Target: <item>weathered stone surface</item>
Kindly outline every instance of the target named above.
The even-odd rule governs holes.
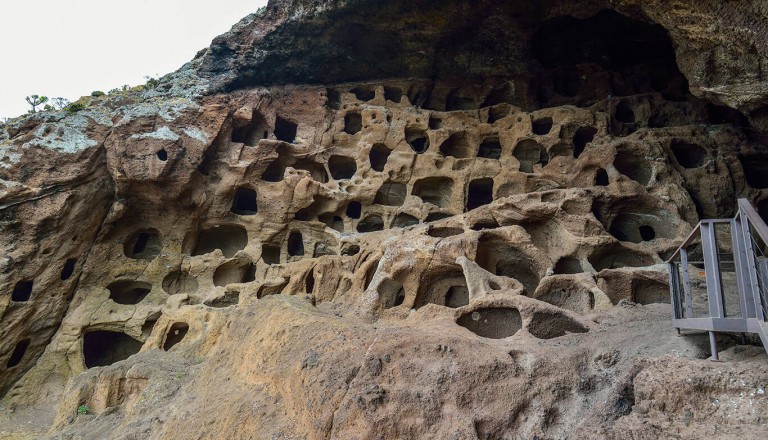
[[[746,1],[692,5],[662,2],[418,2],[357,2],[275,2],[261,15],[247,17],[184,68],[160,81],[158,87],[85,100],[89,109],[73,114],[51,112],[18,119],[0,128],[0,434],[34,437],[50,426],[49,438],[534,438],[656,438],[663,435],[764,437],[766,355],[723,335],[726,364],[707,363],[707,341],[700,335],[677,337],[670,327],[665,260],[700,218],[731,216],[738,197],[750,199],[765,217],[768,159],[761,127],[764,8]],[[92,414],[75,416],[84,404]],[[743,424],[728,421],[737,412]],[[686,385],[693,374],[699,387]]]

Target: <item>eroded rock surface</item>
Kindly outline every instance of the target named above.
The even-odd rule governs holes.
[[[762,122],[765,11],[747,1],[731,2],[726,16],[714,2],[702,2],[697,14],[658,2],[620,2],[613,11],[600,2],[455,3],[443,8],[427,1],[401,4],[275,2],[261,15],[246,18],[184,68],[162,80],[157,88],[92,99],[81,113],[42,113],[11,122],[0,131],[0,292],[0,432],[21,436],[48,429],[49,438],[399,438],[645,438],[731,435],[764,437],[766,353],[723,335],[727,364],[709,364],[703,336],[677,337],[671,328],[665,260],[700,218],[732,216],[737,197],[747,197],[766,216],[767,160]],[[748,24],[746,37],[725,27],[708,34],[699,27],[725,23],[728,17]],[[735,59],[718,41],[753,50]],[[33,429],[18,422],[33,418]],[[85,405],[91,415],[75,415]]]

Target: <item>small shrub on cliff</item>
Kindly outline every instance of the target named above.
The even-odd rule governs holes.
[[[75,113],[77,112],[86,109],[85,104],[78,102],[74,102],[76,103],[71,103],[63,109],[70,113]]]
[[[77,414],[80,415],[86,415],[89,413],[90,409],[87,405],[80,405],[77,409]]]
[[[26,97],[25,99],[28,104],[32,106],[30,113],[37,113],[37,106],[44,104],[48,101],[49,97],[34,94]]]
[[[105,93],[102,91],[93,91],[91,94],[92,97],[98,97],[105,96]]]

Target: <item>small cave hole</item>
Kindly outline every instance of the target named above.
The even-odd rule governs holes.
[[[292,231],[289,235],[287,243],[287,250],[289,256],[303,256],[305,253],[304,245],[303,241],[303,237],[301,233],[297,231]]]
[[[738,156],[743,169],[745,178],[749,186],[756,189],[763,189],[768,188],[768,155],[752,155],[748,156]]]
[[[248,242],[248,237],[246,229],[239,225],[222,225],[207,229],[203,229],[198,232],[190,254],[194,256],[207,254],[219,248],[226,258],[231,258],[239,251],[245,248]],[[187,250],[187,245],[183,247]]]
[[[166,150],[164,149],[162,149],[156,152],[156,154],[157,158],[161,161],[167,161],[168,158],[168,154]]]
[[[446,177],[428,177],[416,181],[412,190],[412,195],[419,197],[425,203],[429,203],[440,208],[445,208],[449,207],[453,193],[453,189],[454,183],[453,179]]]
[[[484,234],[479,240],[476,255],[476,263],[485,270],[495,275],[511,278],[520,282],[523,286],[527,295],[533,294],[538,286],[540,281],[539,271],[535,260],[502,239],[491,235]]]
[[[263,261],[267,264],[271,265],[280,264],[281,250],[279,245],[274,244],[264,243],[262,246],[262,253],[261,257]]]
[[[342,218],[335,214],[330,212],[326,212],[328,213],[323,213],[318,216],[318,221],[322,222],[328,227],[339,232],[344,232],[344,222]]]
[[[251,119],[246,123],[235,126],[232,132],[232,142],[241,143],[245,144],[247,146],[256,146],[261,139],[266,139],[269,134],[269,128],[263,116],[256,110],[254,110],[251,115]]]
[[[66,260],[64,265],[60,274],[60,279],[63,281],[67,280],[73,275],[75,268],[77,260],[72,258]]]
[[[452,216],[452,214],[441,212],[433,212],[428,214],[424,221],[424,223],[429,223],[434,222],[448,218]]]
[[[349,134],[354,135],[362,130],[362,117],[360,113],[356,112],[350,112],[345,115],[344,120],[344,131]]]
[[[440,145],[440,151],[443,156],[452,156],[458,158],[466,158],[474,156],[474,153],[465,132],[451,134],[451,136]]]
[[[350,90],[356,97],[360,101],[366,102],[375,99],[375,87],[371,86],[359,86]]]
[[[109,298],[118,304],[125,305],[134,305],[140,302],[151,292],[152,286],[150,283],[141,281],[131,280],[118,280],[109,284],[107,287],[110,293]]]
[[[134,259],[152,260],[161,254],[162,246],[159,232],[154,229],[146,229],[137,231],[130,235],[126,241],[124,247],[124,253],[126,257]]]
[[[469,211],[481,206],[491,203],[493,200],[493,189],[494,183],[492,178],[483,178],[471,181],[468,187],[466,202],[466,210]]]
[[[464,314],[457,320],[457,324],[465,328],[482,337],[496,339],[501,339],[509,337],[518,332],[522,327],[522,319],[519,311],[515,308],[491,307],[486,307]]]
[[[21,280],[23,281],[18,281],[15,285],[11,295],[11,300],[15,302],[25,302],[30,300],[33,288],[33,280]]]
[[[678,139],[674,139],[671,144],[671,149],[675,158],[680,166],[691,169],[701,167],[704,163],[707,153],[701,146]]]
[[[578,274],[584,272],[578,259],[570,256],[566,256],[559,259],[556,263],[553,270],[555,274]]]
[[[532,121],[532,132],[536,135],[545,135],[549,134],[553,126],[553,119],[550,117],[546,117],[542,118],[536,119]]]
[[[339,110],[341,105],[341,93],[337,90],[328,88],[326,91],[326,95],[327,99],[326,106],[330,108],[330,109]]]
[[[399,282],[390,278],[386,278],[378,285],[377,291],[385,309],[399,306],[403,304],[405,299],[405,293],[403,285]]]
[[[621,101],[617,106],[614,113],[614,117],[618,122],[625,123],[635,123],[635,114],[633,109],[631,105],[626,101]]]
[[[373,145],[370,151],[369,155],[369,159],[371,166],[374,171],[383,172],[388,160],[392,150],[388,149],[384,144],[378,143]]]
[[[362,213],[362,204],[358,201],[350,201],[346,209],[346,215],[350,218],[355,219],[359,219]]]
[[[257,194],[254,189],[246,187],[238,187],[235,192],[231,209],[231,212],[240,215],[254,215],[258,212],[257,203]]]
[[[638,228],[640,236],[643,241],[648,241],[653,240],[656,236],[655,230],[650,226],[646,225],[642,225]]]
[[[565,316],[561,315],[547,313],[535,312],[532,316],[526,329],[535,337],[542,339],[551,339],[567,335],[573,333],[584,333],[588,332],[588,328],[573,320]]]
[[[573,137],[573,157],[578,158],[583,152],[588,144],[593,141],[595,136],[597,133],[597,129],[593,127],[580,127],[576,132]]]
[[[196,293],[199,287],[199,284],[195,277],[180,269],[176,269],[165,276],[162,282],[162,289],[169,295],[184,294],[192,294]]]
[[[322,183],[327,183],[329,179],[325,168],[322,164],[318,163],[310,159],[304,158],[296,161],[292,166],[295,170],[303,170],[309,172],[311,178],[316,181]]]
[[[15,367],[20,364],[30,344],[30,339],[23,339],[17,343],[6,365],[6,368],[11,368]]]
[[[428,232],[429,236],[437,238],[446,238],[462,234],[465,231],[461,228],[457,227],[431,227]]]
[[[608,186],[609,184],[609,178],[607,173],[605,169],[600,168],[596,171],[594,179],[594,185],[597,186]]]
[[[305,292],[309,294],[313,293],[314,292],[315,282],[314,271],[310,270],[306,278],[305,283]]]
[[[249,259],[245,258],[225,262],[216,268],[213,275],[213,282],[215,286],[220,287],[226,286],[230,284],[242,283],[246,283],[255,281],[255,266]]]
[[[544,147],[533,139],[524,139],[517,144],[513,151],[513,156],[520,162],[519,169],[520,171],[526,173],[533,173],[535,164],[545,166],[549,161],[549,157]]]
[[[376,204],[388,206],[402,206],[407,195],[407,187],[404,183],[386,182],[385,181],[375,195],[374,203]]]
[[[336,180],[351,179],[355,174],[357,170],[357,166],[355,160],[346,156],[334,155],[329,158],[328,165],[331,176]]]
[[[504,118],[509,115],[510,111],[509,107],[505,105],[496,106],[489,108],[488,124],[492,124]]]
[[[380,231],[384,229],[384,224],[383,220],[380,215],[372,214],[367,216],[362,220],[358,224],[356,230],[361,233]]]
[[[324,256],[333,256],[337,255],[334,249],[335,246],[329,243],[323,242],[317,242],[314,247],[312,257],[317,258]]]
[[[652,176],[652,167],[645,159],[632,153],[621,151],[616,154],[613,165],[620,173],[641,184],[642,185],[648,185]]]
[[[426,152],[430,144],[429,139],[424,131],[420,129],[416,128],[406,128],[405,133],[405,138],[407,142],[410,146],[413,151],[419,154]]]
[[[385,99],[394,103],[400,103],[403,95],[403,92],[401,88],[392,86],[384,86],[384,95]]]
[[[357,255],[360,251],[360,246],[355,244],[346,244],[342,246],[341,253],[342,256],[352,256]]]
[[[479,147],[477,157],[493,159],[500,159],[501,153],[502,148],[498,137],[491,137],[483,140]]]
[[[606,246],[595,251],[588,259],[590,263],[597,272],[607,269],[616,269],[626,267],[644,267],[653,264],[652,258],[645,254],[632,251],[618,244],[615,244]]]
[[[276,117],[274,134],[277,139],[281,141],[289,143],[293,143],[295,140],[297,132],[297,124],[289,120],[283,118],[279,116]]]
[[[177,322],[172,324],[166,335],[165,341],[163,345],[163,351],[169,351],[173,347],[179,343],[183,341],[189,330],[189,324],[182,322]]]
[[[86,368],[91,368],[101,366],[107,366],[126,359],[140,351],[143,343],[124,333],[120,332],[101,330],[93,330],[85,333],[83,337],[83,351],[84,361]]]
[[[403,228],[415,225],[419,223],[419,219],[409,214],[403,213],[399,213],[395,218],[392,224],[392,227],[396,227]]]
[[[443,127],[443,119],[439,117],[434,115],[430,115],[428,124],[430,129],[435,130],[439,129]]]

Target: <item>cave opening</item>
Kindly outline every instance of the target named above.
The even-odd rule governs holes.
[[[739,156],[740,161],[743,169],[745,178],[750,187],[757,189],[763,189],[768,188],[768,155],[758,154],[753,155]]]
[[[15,367],[20,364],[23,359],[26,352],[30,344],[30,339],[23,339],[17,343],[6,365],[6,368],[11,368]]]
[[[339,232],[344,232],[344,222],[342,218],[334,213],[330,212],[326,212],[319,215],[317,220],[323,223],[328,227]]]
[[[454,180],[448,177],[428,177],[416,181],[412,190],[412,194],[422,199],[423,203],[429,203],[440,208],[449,208],[453,192]]]
[[[350,135],[354,135],[362,130],[362,117],[360,113],[356,112],[350,112],[345,115],[344,120],[344,131]]]
[[[307,158],[301,158],[296,161],[291,167],[297,170],[302,170],[307,171],[312,179],[318,182],[323,183],[327,183],[329,179],[327,171],[323,165],[311,159]]]
[[[550,117],[542,117],[544,118],[539,118],[532,121],[532,130],[533,134],[538,135],[545,135],[549,134],[553,126],[553,119]]]
[[[626,151],[619,151],[614,158],[613,164],[617,171],[642,185],[648,185],[652,177],[653,171],[650,163],[644,158],[636,154]]]
[[[74,258],[70,258],[66,260],[64,265],[60,273],[60,278],[63,282],[67,280],[73,275],[75,268],[77,260]]]
[[[608,186],[610,182],[609,181],[609,177],[606,170],[602,168],[600,168],[596,171],[594,179],[594,186]]]
[[[349,91],[354,94],[357,100],[365,102],[373,100],[375,97],[375,86],[358,86]]]
[[[285,119],[278,115],[276,118],[274,133],[275,136],[278,140],[289,143],[293,143],[295,140],[297,132],[297,124],[289,120]]]
[[[522,327],[522,318],[518,309],[511,307],[485,307],[462,315],[457,319],[457,324],[465,328],[482,337],[496,339],[501,339],[509,337],[518,332]]]
[[[474,153],[465,132],[461,132],[452,134],[452,135],[440,145],[440,151],[443,156],[452,156],[456,158],[465,158],[472,157]]]
[[[107,287],[110,293],[109,298],[118,304],[125,305],[134,305],[140,302],[151,292],[152,286],[150,283],[142,281],[132,280],[118,280],[109,284]]]
[[[220,249],[226,258],[231,258],[239,251],[245,248],[248,242],[248,237],[246,229],[243,226],[231,224],[229,225],[220,225],[212,228],[199,230],[194,238],[194,242],[187,240],[184,246],[185,252],[192,256],[203,255],[212,252],[217,249]]]
[[[231,212],[240,215],[254,215],[258,212],[257,203],[257,194],[254,189],[247,187],[238,187],[235,192],[231,209]]]
[[[483,140],[479,147],[477,157],[500,160],[502,148],[498,137],[491,137]]]
[[[162,249],[162,245],[159,232],[155,229],[143,229],[135,232],[129,236],[124,245],[124,255],[130,258],[134,259],[151,260],[160,255]]]
[[[244,123],[239,124],[234,127],[232,133],[232,142],[241,143],[245,144],[247,146],[256,146],[261,139],[266,139],[269,134],[269,127],[261,113],[256,110],[253,110],[250,120]]]
[[[466,211],[469,211],[492,202],[493,200],[493,189],[494,183],[492,178],[482,178],[480,179],[476,179],[470,182],[468,187],[466,201]]]
[[[571,256],[566,256],[560,258],[556,263],[553,269],[555,274],[577,274],[583,272],[583,270],[579,261],[579,260]]]
[[[262,246],[262,252],[261,257],[264,262],[269,265],[280,264],[281,250],[279,245],[268,243],[264,243]]]
[[[168,154],[166,150],[165,149],[161,149],[156,152],[156,157],[161,161],[167,161],[168,157]]]
[[[226,286],[230,284],[241,283],[246,283],[255,281],[255,265],[247,258],[242,258],[225,262],[216,268],[213,275],[213,282],[215,286],[220,287]]]
[[[572,140],[573,146],[573,157],[578,158],[583,152],[588,144],[593,141],[595,136],[597,133],[597,129],[589,126],[585,126],[578,129],[574,135]]]
[[[653,260],[649,255],[631,250],[617,243],[614,243],[597,249],[593,254],[588,257],[588,261],[597,272],[607,269],[614,269],[626,267],[643,267],[653,264]]]
[[[176,269],[167,274],[162,281],[162,287],[165,292],[170,295],[174,295],[182,293],[193,294],[199,289],[199,284],[195,277],[192,276],[187,272],[180,269]]]
[[[479,240],[475,260],[478,265],[492,274],[515,279],[522,284],[527,295],[533,294],[538,286],[541,278],[536,262],[529,256],[501,238],[485,234]]]
[[[426,152],[430,144],[429,139],[425,131],[417,128],[405,128],[405,138],[407,142],[410,146],[413,151],[419,154]]]
[[[16,283],[12,292],[11,296],[11,300],[15,302],[24,302],[28,301],[31,297],[33,289],[33,280],[21,280]]]
[[[297,231],[292,231],[289,235],[287,242],[287,250],[289,256],[304,256],[305,252],[303,238],[301,232]]]
[[[679,139],[674,139],[670,146],[674,156],[680,166],[691,169],[701,167],[704,163],[707,153],[701,146]]]
[[[401,88],[393,86],[384,86],[384,96],[385,100],[390,101],[394,103],[400,103],[403,95],[403,91]]]
[[[407,187],[404,183],[388,182],[384,182],[375,195],[374,203],[376,204],[388,206],[402,206],[407,195]]]
[[[460,266],[451,264],[438,266],[425,272],[420,279],[419,285],[413,307],[417,309],[429,304],[434,304],[454,308],[461,307],[469,304],[469,292],[466,283],[466,279]]]
[[[84,361],[86,368],[91,368],[101,366],[107,366],[126,359],[140,351],[143,343],[122,332],[103,330],[92,330],[85,333],[83,337],[83,351]]]
[[[419,219],[409,214],[405,213],[399,213],[393,221],[392,226],[394,228],[403,228],[415,225],[419,223]]]
[[[383,172],[388,160],[392,150],[388,149],[384,144],[378,143],[373,145],[370,151],[369,155],[369,159],[371,166],[374,171]]]
[[[183,341],[189,330],[189,325],[184,322],[177,322],[172,324],[166,335],[165,341],[163,345],[163,350],[166,351],[170,350],[173,347]]]
[[[326,97],[327,99],[326,106],[330,108],[330,109],[339,110],[341,105],[341,93],[337,90],[328,88],[326,91]]]
[[[362,213],[362,204],[358,201],[350,201],[346,209],[346,215],[350,218],[355,219],[359,219]]]
[[[405,299],[405,293],[403,284],[390,278],[386,278],[377,286],[377,291],[385,309],[399,306],[403,304]]]
[[[384,223],[382,217],[376,214],[370,214],[358,223],[356,230],[361,233],[380,231],[384,229]]]
[[[534,140],[530,139],[522,139],[515,147],[513,151],[513,156],[519,161],[519,170],[524,173],[534,173],[534,166],[539,165],[544,166],[548,164],[549,158],[545,148],[540,144]]]
[[[344,156],[338,155],[334,155],[329,158],[328,163],[329,170],[332,178],[338,180],[351,179],[355,174],[357,170],[357,165],[354,159]]]

